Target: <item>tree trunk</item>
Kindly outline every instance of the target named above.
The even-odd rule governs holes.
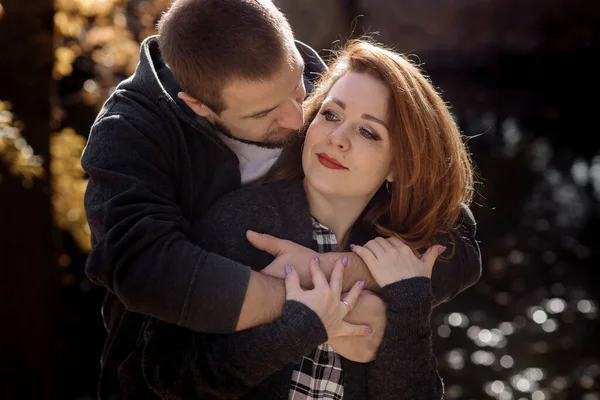
[[[3,10],[0,22],[0,99],[12,102],[12,111],[24,127],[21,133],[36,153],[45,159],[46,179],[35,180],[31,188],[25,188],[20,179],[11,175],[0,160],[0,326],[0,399],[44,399],[52,397],[52,371],[54,366],[58,288],[57,281],[58,273],[52,239],[51,192],[48,169],[49,153],[50,90],[53,59],[53,0],[0,0]]]

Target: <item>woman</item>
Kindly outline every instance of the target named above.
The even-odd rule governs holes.
[[[471,201],[473,177],[471,163],[458,130],[444,102],[418,68],[398,54],[363,41],[355,41],[345,47],[305,104],[308,127],[295,145],[290,148],[268,184],[239,190],[222,198],[197,228],[197,240],[210,250],[253,266],[266,266],[273,258],[253,248],[244,237],[247,229],[272,234],[318,250],[351,249],[363,259],[380,288],[380,295],[386,303],[387,325],[375,360],[367,363],[352,362],[331,350],[349,327],[343,319],[358,302],[361,283],[357,283],[345,298],[340,297],[344,259],[337,263],[329,283],[319,270],[317,258],[311,262],[314,290],[301,290],[296,272],[287,265],[285,272],[287,298],[282,317],[270,324],[229,335],[202,335],[151,319],[144,334],[144,375],[151,388],[164,398],[194,398],[295,399],[303,398],[362,399],[442,399],[443,389],[431,347],[430,315],[433,298],[430,279],[435,258],[446,249],[436,244],[449,236],[452,247],[446,261],[463,262],[464,246],[474,246],[474,220],[465,205]],[[467,226],[467,239],[451,234],[457,225]],[[374,295],[366,295],[366,301],[378,301]],[[318,359],[324,353],[334,360]],[[414,254],[426,250],[423,256]]]

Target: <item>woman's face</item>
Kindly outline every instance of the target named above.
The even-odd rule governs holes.
[[[389,137],[387,126],[387,110],[389,98],[389,90],[384,83],[364,73],[348,72],[334,84],[324,101],[317,115],[309,127],[305,139],[302,160],[304,173],[309,184],[321,193],[337,196],[371,198],[386,180],[394,181],[391,172],[391,155]]]

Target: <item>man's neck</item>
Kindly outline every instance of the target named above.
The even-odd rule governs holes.
[[[352,197],[332,196],[320,192],[314,188],[304,178],[304,185],[309,207],[310,214],[323,225],[333,231],[336,237],[339,250],[345,247],[348,234],[350,230],[369,202],[371,197],[359,198],[361,197]]]

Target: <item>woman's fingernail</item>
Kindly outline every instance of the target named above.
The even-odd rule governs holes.
[[[355,244],[351,244],[350,243],[349,248],[352,249],[357,246]]]
[[[320,262],[318,261],[320,261],[318,256],[315,256],[314,259],[315,262],[318,263]]]
[[[348,257],[346,256],[344,256],[341,261],[344,266],[346,266],[348,262]]]
[[[292,273],[292,269],[291,266],[286,264],[284,268],[284,271],[286,275],[290,273],[291,271]]]
[[[438,254],[442,254],[447,248],[446,246],[440,246],[438,249]]]
[[[373,332],[373,330],[372,329],[367,327],[365,330],[366,334],[372,334]]]
[[[360,281],[358,286],[359,286],[360,289],[363,289],[365,287],[365,283],[364,281]]]

